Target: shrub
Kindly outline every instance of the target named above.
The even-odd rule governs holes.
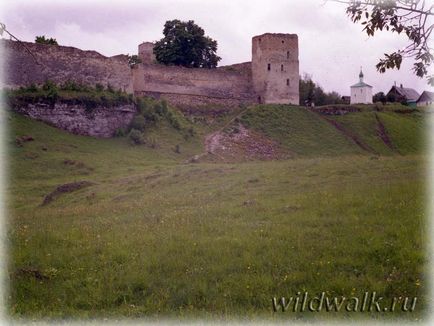
[[[128,55],[128,64],[130,68],[134,68],[135,67],[142,62],[140,58],[136,55]]]
[[[57,89],[53,88],[51,89],[49,89],[47,93],[46,98],[47,99],[49,103],[53,104],[57,101],[58,97],[58,93]]]
[[[141,131],[144,131],[146,127],[146,120],[142,115],[138,115],[134,117],[131,123],[131,128],[134,129]]]
[[[47,91],[52,90],[56,90],[56,92],[58,88],[57,87],[55,83],[50,80],[46,80],[42,87],[43,90]]]
[[[160,116],[155,112],[154,107],[148,106],[146,106],[142,113],[144,117],[147,121],[154,122],[156,122],[160,120]]]
[[[116,129],[114,136],[117,137],[123,137],[125,136],[127,132],[125,128],[120,128]]]
[[[33,83],[29,85],[26,90],[30,92],[37,92],[39,90],[37,86],[35,86],[37,85]]]
[[[50,45],[58,45],[58,43],[56,39],[52,38],[46,38],[44,34],[43,36],[36,36],[35,41],[35,43]]]
[[[107,86],[107,91],[111,93],[115,93],[115,91],[113,87],[109,84]]]
[[[144,142],[143,136],[141,131],[140,131],[136,129],[132,129],[129,134],[128,136],[132,143],[137,145],[139,144],[143,144]]]
[[[104,86],[102,84],[98,83],[96,83],[95,86],[95,90],[98,92],[102,92],[104,90]]]

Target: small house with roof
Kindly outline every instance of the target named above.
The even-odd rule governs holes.
[[[386,96],[389,102],[392,98],[394,102],[396,102],[404,103],[410,106],[416,106],[416,103],[419,98],[420,97],[418,92],[411,88],[404,88],[402,84],[398,87],[395,85],[390,89]]]
[[[417,106],[432,106],[434,102],[434,92],[424,91],[418,99],[417,102]]]
[[[363,81],[364,77],[362,70],[360,70],[359,78],[359,82],[351,86],[351,94],[350,103],[353,104],[372,104],[372,98],[373,100],[372,91],[372,86],[371,86],[367,84]]]

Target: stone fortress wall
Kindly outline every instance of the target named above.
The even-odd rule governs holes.
[[[10,88],[17,88],[21,86],[27,86],[33,83],[38,84],[43,84],[47,79],[60,84],[70,80],[85,84],[92,85],[99,83],[106,86],[109,84],[116,89],[121,89],[129,93],[133,93],[132,72],[128,65],[127,56],[123,55],[111,57],[106,57],[94,51],[84,51],[73,47],[61,46],[55,46],[26,42],[20,43],[16,41],[4,40],[0,40],[2,58],[5,58],[3,70],[3,87]],[[33,57],[26,49],[30,50],[33,55]]]
[[[3,87],[15,88],[33,83],[41,84],[48,79],[60,83],[70,80],[91,85],[98,83],[139,95],[146,95],[158,98],[166,98],[169,102],[182,107],[213,104],[231,106],[253,103],[287,103],[298,104],[298,42],[296,34],[265,34],[252,38],[252,61],[214,69],[177,67],[156,64],[153,52],[153,43],[147,42],[140,44],[138,53],[143,62],[132,69],[128,65],[127,55],[106,57],[94,51],[85,51],[71,47],[61,46],[54,46],[24,42],[25,46],[34,54],[35,58],[17,41],[0,40],[2,54],[5,59]]]

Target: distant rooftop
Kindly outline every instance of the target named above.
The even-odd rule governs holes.
[[[412,88],[408,88],[393,86],[392,89],[394,88],[398,94],[406,98],[408,102],[409,101],[417,101],[419,97],[419,93],[413,89]]]
[[[371,87],[372,89],[372,86],[368,84],[364,83],[366,82],[360,81],[362,82],[359,82],[349,87],[352,87],[350,88],[357,87]]]

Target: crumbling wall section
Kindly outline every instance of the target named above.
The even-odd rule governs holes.
[[[43,84],[47,79],[59,84],[70,81],[91,85],[100,84],[106,86],[110,84],[113,88],[123,90],[129,93],[133,93],[131,70],[128,64],[127,56],[123,55],[111,57],[106,57],[94,51],[85,51],[72,47],[48,45],[25,42],[21,42],[6,40],[0,40],[0,45],[2,48],[2,53],[5,57],[3,83],[2,87],[15,88],[32,84]]]

